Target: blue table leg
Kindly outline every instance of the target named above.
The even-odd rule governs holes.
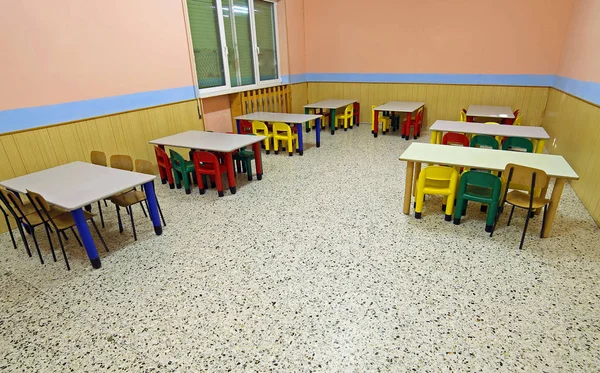
[[[321,123],[321,118],[317,118],[316,121],[316,144],[317,148],[320,147]]]
[[[241,125],[240,120],[236,120],[236,126],[238,135],[239,134],[241,133]]]
[[[101,262],[93,239],[90,232],[83,210],[80,208],[75,210],[71,211],[72,216],[75,222],[81,240],[83,244],[87,254],[91,262],[93,268],[97,269],[101,267]]]
[[[302,123],[297,123],[296,126],[298,138],[299,146],[298,152],[302,157],[303,153],[303,144]]]
[[[157,204],[156,199],[154,187],[154,183],[152,181],[144,184],[144,190],[148,204],[149,212],[150,217],[152,221],[156,235],[162,235],[162,227]]]

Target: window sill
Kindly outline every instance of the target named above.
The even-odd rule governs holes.
[[[204,93],[199,92],[199,98],[201,99],[231,94],[250,90],[268,88],[277,86],[284,85],[280,80],[272,82],[266,83],[249,85],[231,88],[215,91]]]

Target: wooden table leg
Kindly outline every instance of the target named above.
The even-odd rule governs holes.
[[[410,212],[411,197],[412,193],[413,178],[413,174],[414,162],[408,160],[406,171],[405,189],[404,200],[404,206],[403,211],[407,216]]]
[[[567,179],[561,178],[557,178],[554,185],[553,191],[551,197],[551,201],[548,207],[548,212],[547,210],[544,228],[542,232],[542,238],[548,237],[552,228],[553,223],[558,206],[562,193],[566,180]]]
[[[418,179],[421,171],[421,162],[415,162],[413,182],[413,188],[412,193],[413,197],[416,197],[416,192]]]

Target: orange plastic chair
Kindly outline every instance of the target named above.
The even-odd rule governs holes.
[[[421,218],[424,199],[424,194],[443,195],[444,199],[442,208],[445,212],[445,220],[451,222],[458,181],[458,171],[451,167],[441,166],[428,166],[420,172],[417,184],[416,202],[415,209],[415,218],[419,219]]]

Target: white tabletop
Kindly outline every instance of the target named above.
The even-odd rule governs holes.
[[[255,120],[267,122],[281,122],[288,123],[301,124],[322,117],[321,115],[299,114],[278,113],[268,112],[256,112],[253,113],[235,117],[236,120]]]
[[[309,104],[304,106],[304,108],[311,108],[315,109],[317,108],[332,109],[336,109],[340,108],[345,107],[358,101],[354,100],[334,99],[327,99],[329,100],[320,101],[315,103]]]
[[[472,122],[465,122],[441,120],[436,120],[430,128],[431,131],[451,132],[477,134],[496,136],[505,136],[526,138],[535,139],[549,139],[550,137],[546,131],[541,127],[525,126],[503,125],[495,125]]]
[[[432,163],[439,163],[448,165],[469,167],[500,171],[505,169],[507,164],[512,163],[540,169],[546,172],[549,176],[570,179],[577,179],[580,177],[576,173],[562,156],[489,149],[418,143],[412,143],[404,152],[399,159],[405,161],[410,161]]]
[[[384,111],[412,113],[425,105],[425,102],[412,102],[396,101],[392,101],[377,107],[373,110]]]
[[[479,117],[509,119],[515,119],[513,112],[511,108],[506,106],[496,106],[474,105],[469,105],[466,115],[474,117]]]
[[[266,138],[263,136],[257,136],[233,134],[199,131],[193,130],[149,141],[152,144],[201,150],[221,152],[230,152],[261,141]]]
[[[156,176],[121,170],[78,161],[0,182],[0,185],[17,192],[26,193],[27,189],[40,194],[50,203],[71,211],[153,180]]]

